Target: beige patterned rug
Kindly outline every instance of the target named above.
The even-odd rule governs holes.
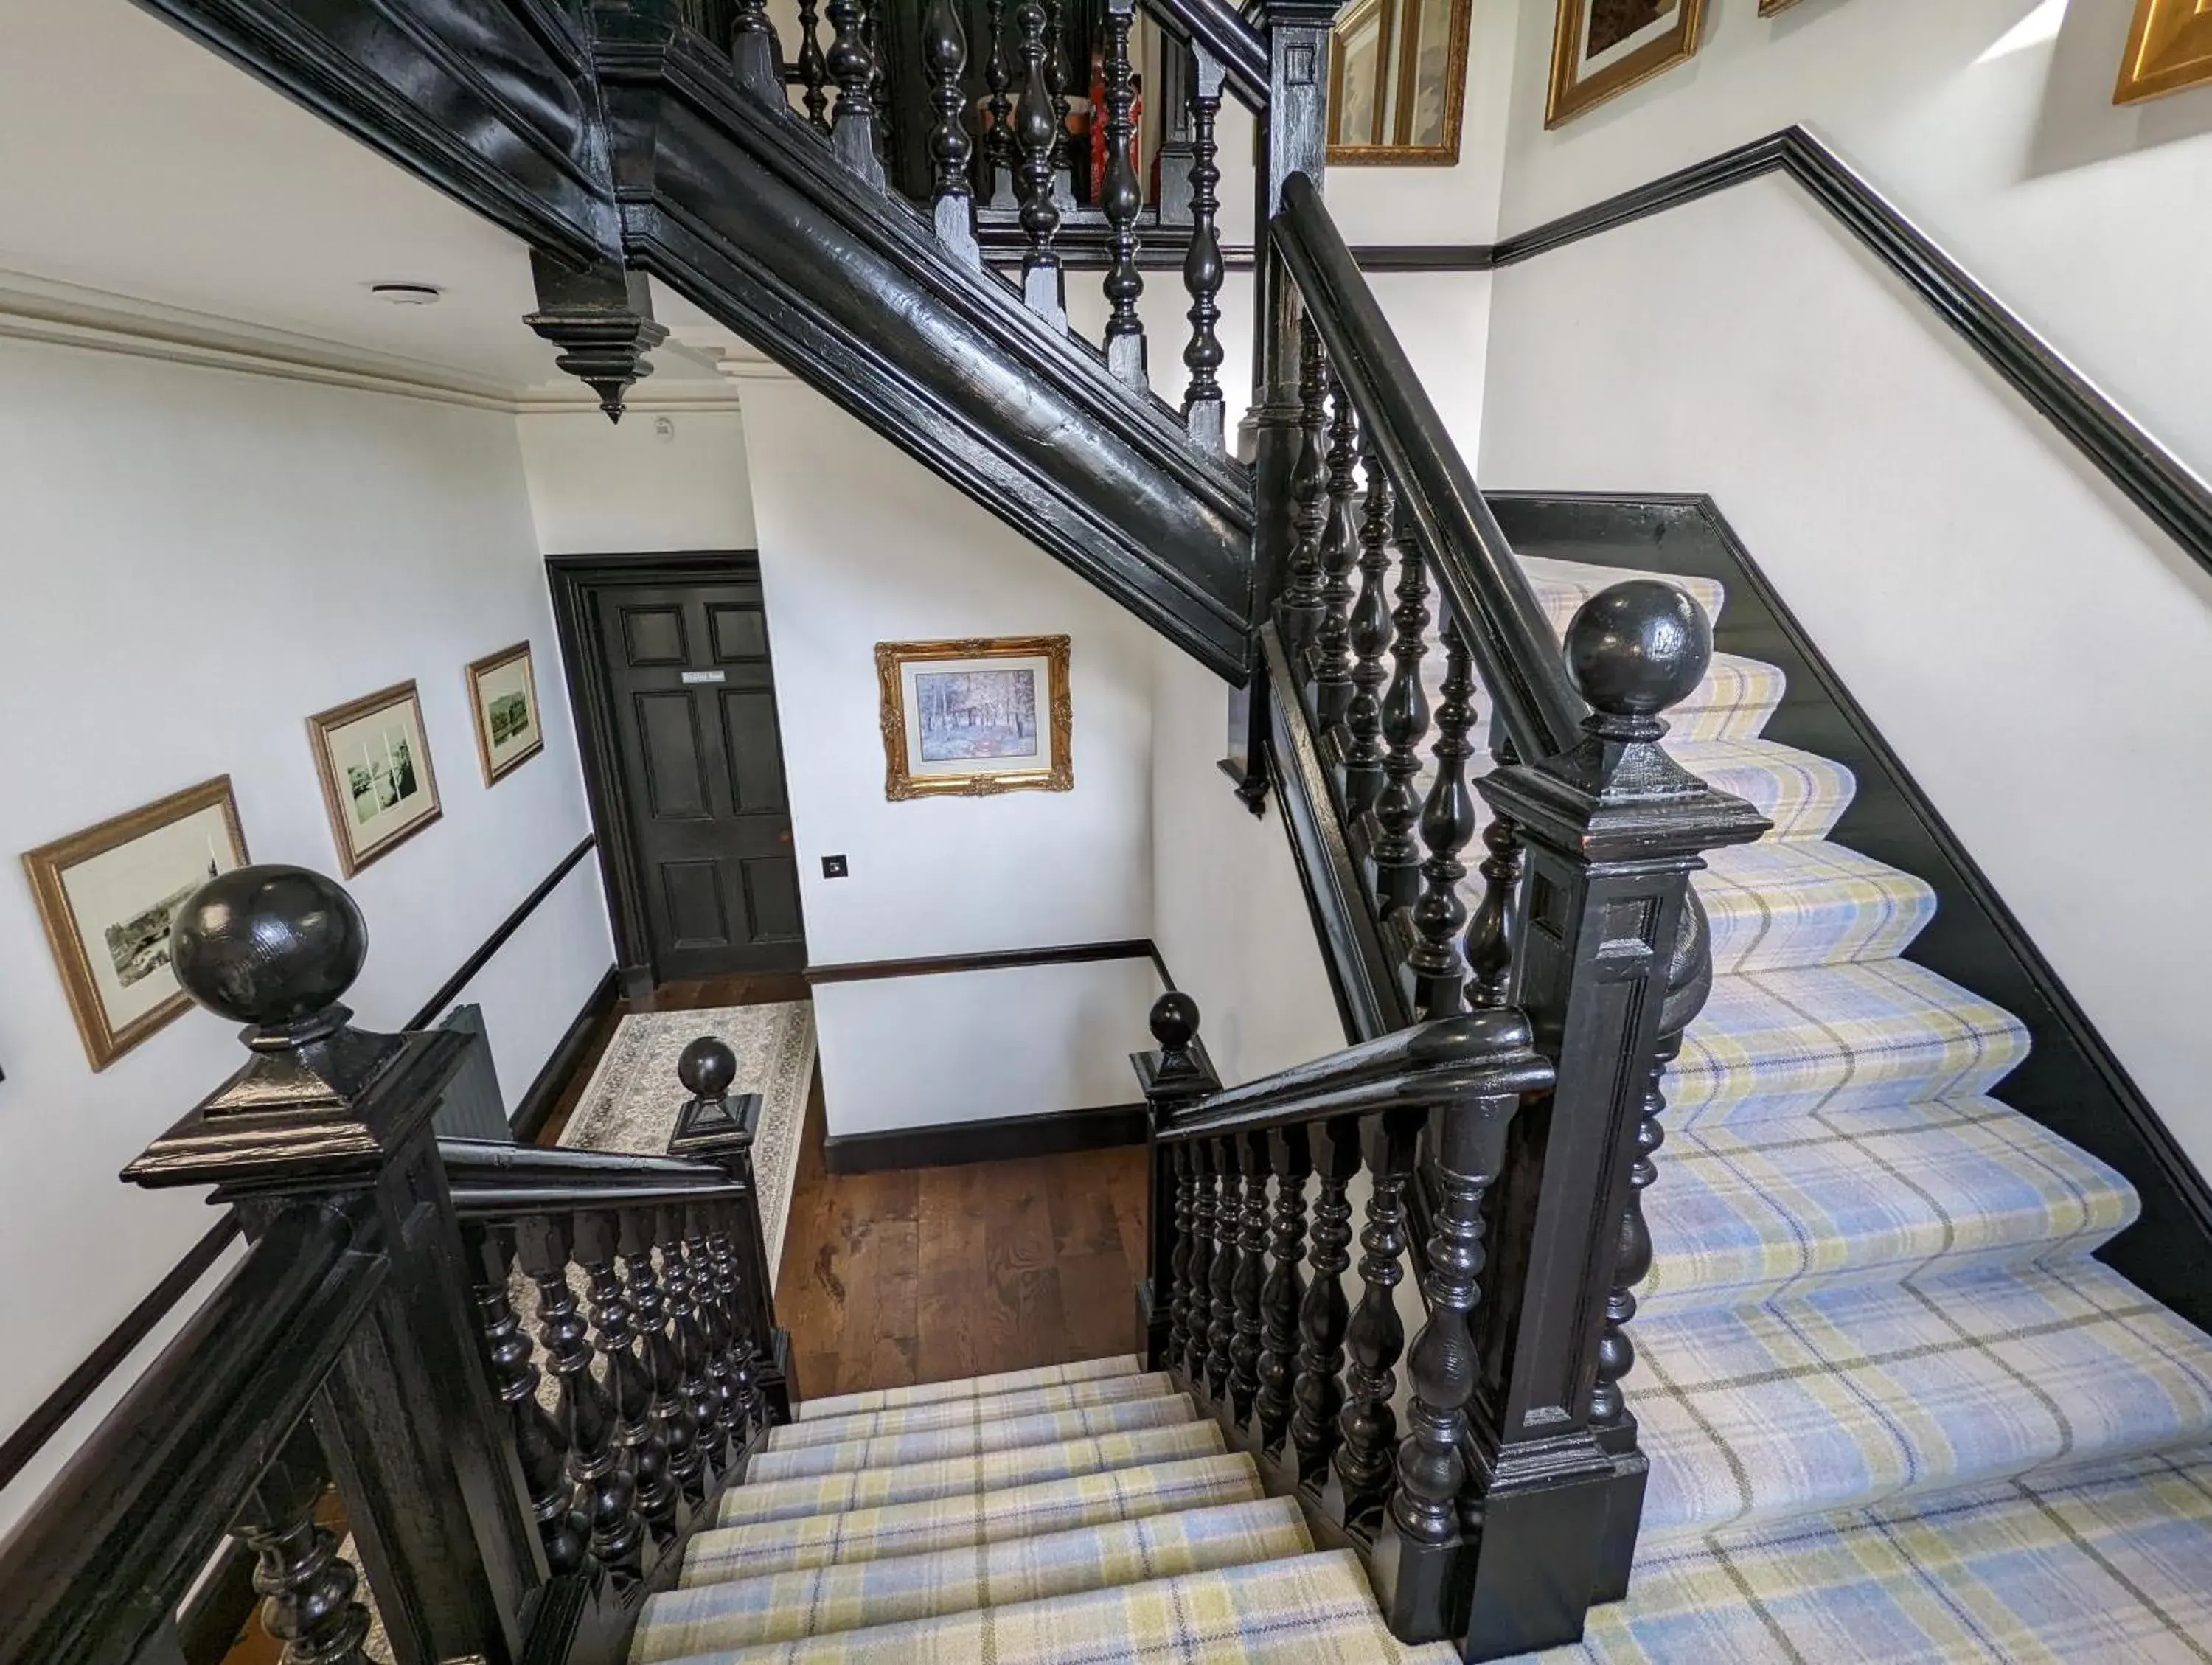
[[[795,1002],[624,1015],[558,1142],[563,1147],[665,1156],[678,1114],[687,1097],[676,1075],[678,1055],[691,1041],[711,1033],[729,1044],[738,1060],[732,1096],[760,1092],[763,1112],[752,1150],[772,1290],[784,1238],[807,1101],[815,1068],[816,1037],[811,1002]]]

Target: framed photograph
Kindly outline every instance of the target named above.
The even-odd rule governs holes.
[[[1798,3],[1798,0],[1759,0],[1759,15],[1763,17],[1773,16]]]
[[[1553,129],[1693,56],[1698,46],[1704,0],[1559,0],[1553,70],[1545,126]]]
[[[173,921],[186,899],[206,881],[250,860],[228,775],[200,784],[28,853],[22,860],[91,1068],[100,1071],[174,1019],[191,1005],[171,969],[169,943]]]
[[[1068,635],[879,643],[876,648],[886,763],[886,797],[893,801],[936,795],[981,795],[1019,789],[1066,792],[1073,788]]]
[[[441,811],[416,684],[410,680],[313,716],[307,721],[343,875],[349,878],[441,817]]]
[[[2139,0],[2114,95],[2116,105],[2137,103],[2212,82],[2212,9],[2202,0]]]
[[[492,786],[544,749],[531,644],[526,641],[470,664],[467,678],[480,759],[487,787]]]
[[[1332,36],[1328,163],[1334,165],[1453,166],[1458,161],[1472,0],[1357,0],[1341,13]]]

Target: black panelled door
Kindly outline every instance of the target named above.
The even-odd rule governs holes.
[[[657,979],[664,981],[804,969],[805,951],[762,589],[757,581],[596,586],[597,632],[652,961]]]

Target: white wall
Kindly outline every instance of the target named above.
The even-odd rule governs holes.
[[[2212,692],[2212,583],[1792,184],[1771,177],[1499,273],[1481,478],[1489,488],[1708,492],[2198,1164],[2212,1168],[2211,1036],[2202,1021],[2197,944],[2212,932],[2212,876],[2185,861],[2100,858],[2114,813],[2190,843],[2212,815],[2212,755],[2190,737]],[[1687,296],[1659,329],[1620,295]]]
[[[512,418],[495,412],[203,370],[96,351],[0,342],[0,550],[9,602],[0,611],[0,696],[11,719],[0,739],[0,846],[27,850],[213,775],[229,773],[254,858],[337,870],[305,724],[308,714],[410,677],[418,681],[445,818],[349,883],[372,931],[368,968],[349,1001],[369,1027],[403,1022],[588,829]],[[44,1272],[9,1280],[9,1364],[0,1375],[0,1429],[15,1425],[215,1221],[195,1193],[146,1193],[116,1180],[121,1167],[241,1061],[232,1024],[192,1012],[95,1076],[87,1065],[21,871],[0,889],[0,1258]],[[468,991],[484,1004],[503,1086],[519,1095],[612,959],[592,864],[584,864]],[[489,791],[479,775],[464,682],[466,662],[524,637],[538,644],[548,751]]]
[[[755,535],[742,418],[734,409],[659,414],[632,410],[617,425],[598,412],[526,413],[516,422],[538,544],[545,554],[592,554],[750,549]]]
[[[1795,122],[1813,127],[1996,293],[2161,440],[2202,471],[2212,471],[2212,404],[2202,392],[2212,371],[2212,332],[2195,281],[2212,249],[2212,89],[2197,89],[2129,110],[2111,102],[2136,0],[1806,0],[1778,18],[1759,20],[1754,0],[1708,0],[1706,42],[1694,60],[1550,134],[1540,127],[1553,0],[1519,0],[1522,13],[1503,198],[1504,230],[1521,230]],[[1711,301],[1675,290],[1667,313]]]

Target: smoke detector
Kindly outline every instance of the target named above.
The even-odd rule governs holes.
[[[396,306],[428,306],[438,303],[443,291],[437,286],[427,283],[409,282],[377,282],[368,285],[372,298]]]

